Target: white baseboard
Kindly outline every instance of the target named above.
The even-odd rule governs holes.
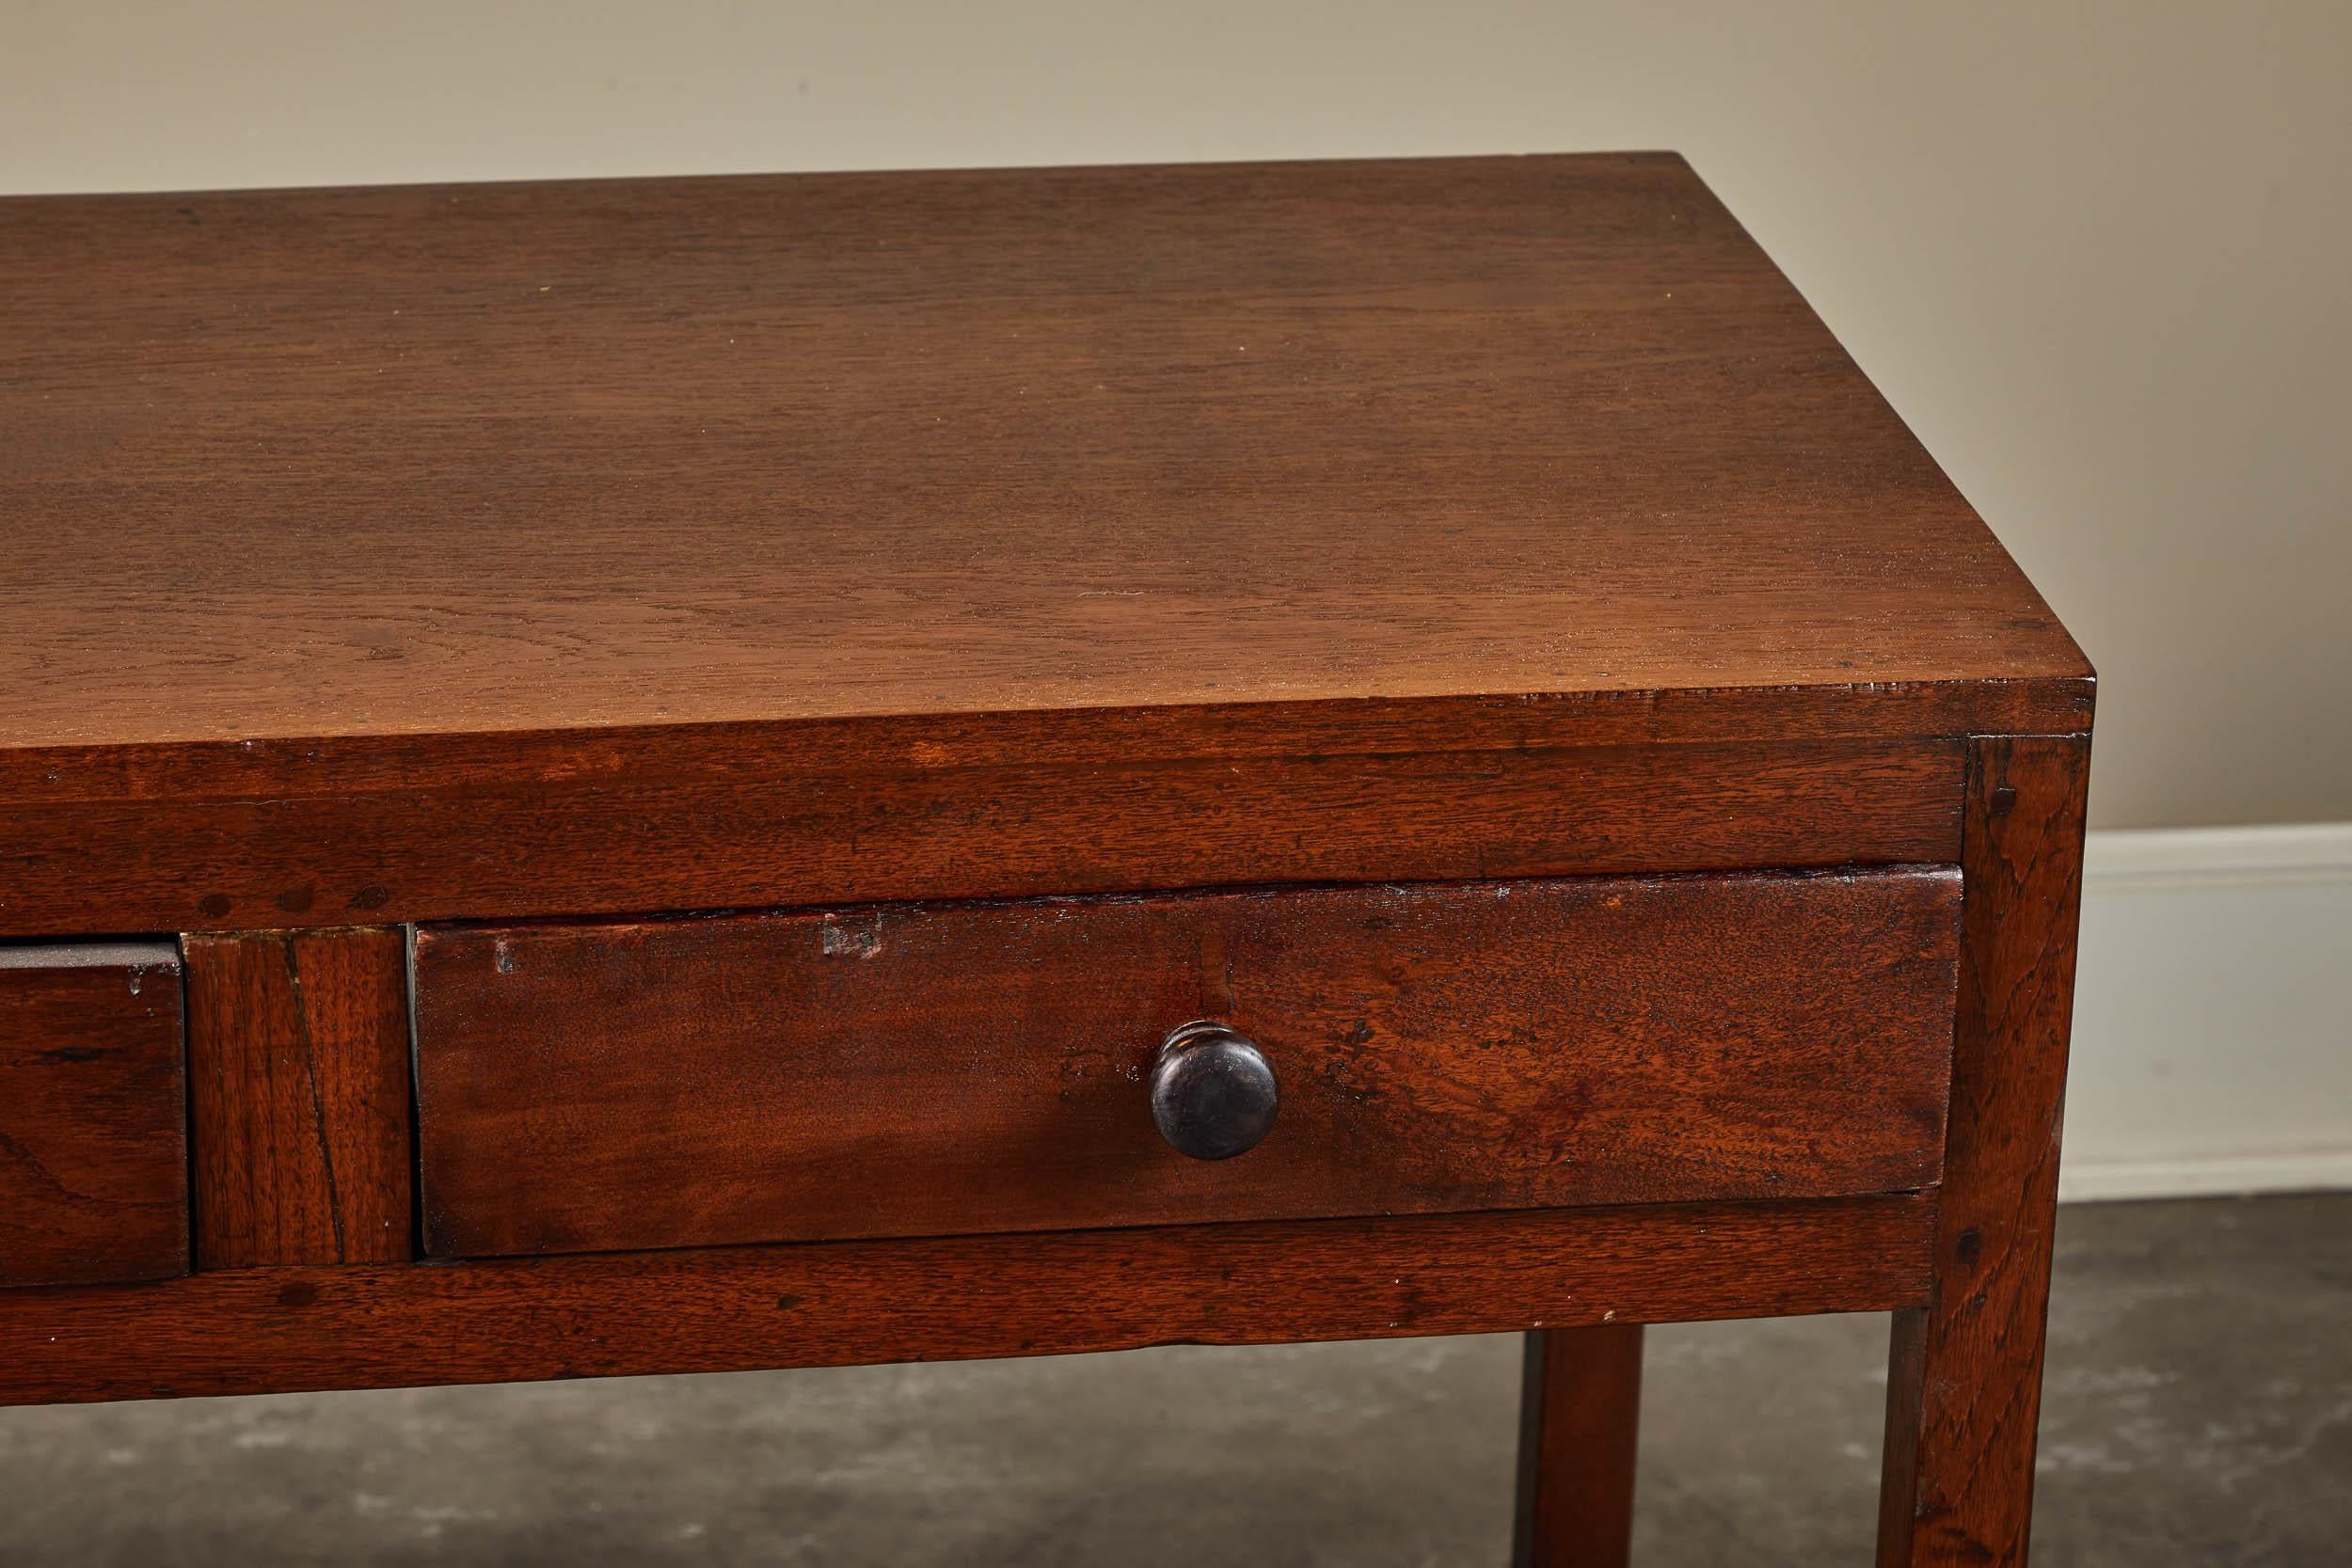
[[[2087,856],[2079,972],[2060,1188],[2062,1199],[2145,1197],[2352,1187],[2352,823],[2301,826],[2106,832],[2091,833]]]

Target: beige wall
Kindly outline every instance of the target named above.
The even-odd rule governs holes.
[[[1670,147],[1684,150],[1798,282],[2073,625],[2104,673],[2095,817],[2105,826],[2352,818],[2352,4],[1774,4],[1300,3],[850,5],[469,3],[178,5],[0,0],[0,190],[23,192],[725,170]]]

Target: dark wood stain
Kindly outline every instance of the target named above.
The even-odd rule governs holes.
[[[428,1251],[457,1256],[1103,1226],[1870,1193],[1932,1186],[1940,1162],[1959,915],[1957,874],[1913,871],[1826,876],[1569,880],[861,909],[632,924],[424,928],[416,954],[421,1144]],[[1168,1032],[1200,1017],[1201,952],[1221,953],[1232,1026],[1263,1050],[1280,1081],[1280,1114],[1263,1144],[1232,1162],[1191,1161],[1168,1149],[1152,1125],[1145,1080]]]
[[[1858,1199],[1281,1223],[567,1257],[437,1264],[207,1272],[159,1286],[0,1292],[0,1404],[1043,1354],[1173,1343],[1233,1344],[1498,1331],[1552,1325],[1886,1309],[1926,1299],[1933,1200],[1923,1195]]]
[[[1248,703],[1788,689],[2082,680],[2082,658],[2026,579],[1769,260],[1678,157],[1634,155],[834,175],[17,199],[0,202],[0,507],[14,522],[0,728],[15,746],[111,746]]]
[[[1931,1301],[1895,1317],[1879,1551],[1881,1568],[1955,1564],[2020,1565],[2026,1562],[2078,913],[2089,753],[2088,738],[1985,738],[1972,750],[1963,869],[1967,889],[1946,1179],[1937,1221],[1935,1291]]]
[[[1789,285],[1678,158],[1639,155],[808,176],[0,200],[0,936],[190,932],[185,1084],[177,974],[102,946],[0,951],[0,1402],[150,1397],[1413,1334],[1535,1329],[1523,1464],[1522,1560],[1621,1561],[1643,1323],[1756,1313],[1896,1309],[1881,1564],[2024,1563],[2093,689],[2089,666],[2031,587]],[[1138,1076],[1166,1024],[1227,1013],[1288,1064],[1276,1133],[1224,1166],[1168,1167]],[[423,1150],[437,1248],[548,1255],[418,1263],[401,925],[497,921],[424,934]]]
[[[188,1268],[188,1208],[182,1054],[182,988],[179,955],[168,942],[0,947],[0,1287],[161,1278]]]
[[[412,1256],[410,1112],[404,939],[389,928],[193,935],[187,939],[197,1260],[206,1270],[305,1263],[405,1261]]]
[[[1644,1330],[1639,1323],[1606,1322],[1596,1326],[1542,1330],[1526,1336],[1513,1568],[1628,1568],[1632,1532]]]
[[[883,898],[995,896],[1284,879],[1384,879],[1951,860],[1952,737],[2086,727],[2090,672],[2023,577],[1771,263],[1678,158],[1651,155],[651,181],[0,201],[0,506],[18,524],[0,649],[0,930],[241,928]]]
[[[787,905],[818,901],[1018,896],[1292,880],[1377,880],[1954,861],[1958,850],[1959,743],[1834,740],[1463,752],[1442,724],[1381,726],[1355,737],[1326,722],[1293,743],[1334,746],[1329,752],[1266,752],[1264,736],[1172,739],[1205,750],[1106,764],[1063,760],[1079,743],[1049,733],[1045,754],[967,766],[801,754],[722,730],[650,750],[542,737],[473,752],[425,785],[396,789],[369,759],[237,758],[246,779],[224,796],[180,772],[137,776],[131,798],[50,799],[71,774],[0,815],[0,858],[23,857],[0,894],[0,931],[68,921],[87,927],[222,929],[278,925],[288,887],[315,892],[315,911],[373,925],[413,920]]]

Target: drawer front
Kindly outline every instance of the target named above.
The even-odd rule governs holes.
[[[421,1172],[427,1248],[437,1256],[484,1256],[813,1239],[1865,1193],[1922,1188],[1938,1180],[1953,1020],[1960,890],[1957,873],[1936,870],[1280,890],[419,931],[415,965]],[[1154,1125],[1149,1080],[1169,1032],[1205,1019],[1256,1041],[1279,1085],[1273,1130],[1243,1157],[1210,1162],[1176,1153]]]
[[[175,945],[142,942],[0,947],[0,1286],[143,1280],[184,1274],[189,1257],[182,971]]]

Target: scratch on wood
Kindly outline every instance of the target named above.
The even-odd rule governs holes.
[[[831,957],[852,957],[862,959],[870,959],[880,955],[883,946],[882,933],[882,914],[876,912],[859,918],[855,923],[846,924],[829,914],[821,924],[820,944],[822,953]]]

